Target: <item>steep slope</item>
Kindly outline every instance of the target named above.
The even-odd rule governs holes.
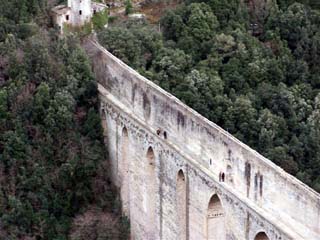
[[[107,151],[103,141],[102,130],[98,110],[97,87],[85,54],[81,48],[77,37],[60,38],[55,30],[50,27],[46,10],[46,1],[7,1],[0,1],[0,149],[0,239],[127,239],[129,226],[126,219],[122,218],[116,191],[109,180]],[[95,218],[91,218],[92,212],[96,213]]]

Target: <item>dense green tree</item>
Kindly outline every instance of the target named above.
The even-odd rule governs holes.
[[[86,211],[89,205],[98,207],[112,215],[120,213],[119,204],[115,204],[115,197],[116,193],[109,180],[108,167],[105,163],[106,155],[98,112],[97,87],[90,65],[77,37],[72,36],[59,39],[55,32],[49,33],[35,23],[30,23],[31,18],[43,10],[43,6],[37,1],[21,1],[21,9],[12,9],[12,12],[20,10],[21,16],[11,16],[5,12],[1,17],[8,17],[1,26],[0,47],[0,173],[0,239],[68,239],[73,219],[75,215]],[[128,234],[127,225],[114,217],[119,224],[116,232],[122,232],[124,236]],[[4,5],[10,8],[18,1],[5,1]],[[103,191],[93,184],[98,181],[104,187]],[[36,31],[28,29],[29,25],[35,26]],[[103,164],[104,168],[103,175],[99,171]],[[31,6],[36,7],[30,11]]]
[[[157,74],[156,79],[161,86],[168,90],[174,88],[182,81],[183,77],[182,73],[186,72],[190,69],[191,65],[191,57],[181,50],[177,49],[177,50],[169,48],[163,48],[156,57],[153,62],[154,70]]]

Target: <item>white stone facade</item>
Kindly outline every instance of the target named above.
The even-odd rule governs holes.
[[[54,23],[58,26],[62,34],[64,25],[67,24],[74,27],[79,27],[84,25],[90,21],[92,17],[95,13],[103,11],[106,7],[106,5],[99,3],[93,2],[90,0],[68,0],[68,6],[60,5],[52,9],[53,19]]]
[[[92,17],[92,11],[91,4],[91,0],[68,0],[68,6],[71,10],[70,20],[70,24],[74,26],[81,26],[90,21]]]

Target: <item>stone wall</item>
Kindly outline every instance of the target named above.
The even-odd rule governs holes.
[[[121,189],[124,211],[131,219],[133,238],[138,239],[254,239],[259,232],[263,232],[271,239],[319,239],[320,231],[320,197],[317,193],[269,161],[216,125],[201,116],[174,97],[140,75],[113,56],[95,42],[89,41],[84,45],[92,62],[94,72],[98,80],[102,106],[102,115],[105,120],[105,135],[109,150],[114,181]],[[181,183],[181,171],[184,177],[186,197],[184,199]],[[129,178],[123,176],[127,171]],[[121,146],[127,141],[126,147]],[[126,130],[128,134],[122,134]]]

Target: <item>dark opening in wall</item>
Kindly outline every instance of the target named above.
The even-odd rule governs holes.
[[[212,159],[210,159],[209,162],[210,165],[212,165]]]
[[[245,164],[245,176],[247,188],[247,197],[249,197],[250,190],[250,186],[251,172],[251,164],[247,162]]]
[[[66,15],[66,19],[68,22],[69,18],[69,15]]]
[[[79,15],[82,15],[82,10],[79,10]]]
[[[221,182],[225,182],[225,173],[224,172],[220,172],[219,177],[219,181]]]
[[[260,189],[260,197],[262,197],[263,193],[263,175],[261,175],[260,178],[260,187],[259,185]]]
[[[269,240],[269,238],[266,234],[265,232],[262,232],[258,233],[254,239],[255,240]]]
[[[94,14],[96,14],[96,10],[94,8],[93,13]]]
[[[165,130],[163,134],[164,135],[164,139],[167,139],[167,132]]]

